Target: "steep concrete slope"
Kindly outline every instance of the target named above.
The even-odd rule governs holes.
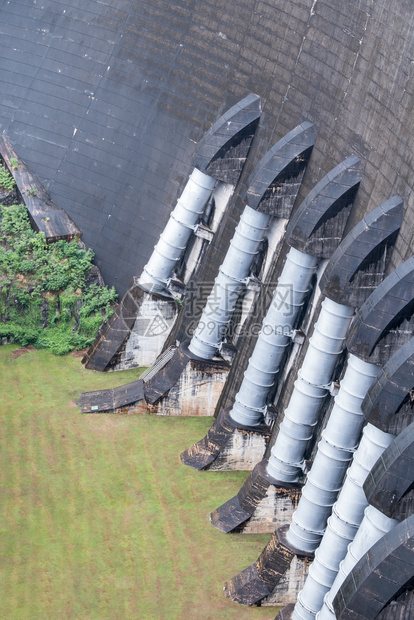
[[[85,242],[96,250],[98,264],[107,282],[123,293],[131,277],[140,273],[154,246],[189,172],[196,142],[221,113],[250,91],[260,95],[264,111],[251,167],[277,140],[306,118],[315,124],[316,144],[302,191],[303,195],[331,168],[352,152],[362,159],[362,184],[351,226],[367,211],[397,192],[405,201],[406,211],[412,213],[413,101],[414,16],[409,1],[329,0],[241,0],[234,4],[223,0],[115,0],[74,0],[1,0],[0,5],[0,129],[8,134],[16,151],[83,230]],[[392,263],[409,256],[412,217],[407,215]]]

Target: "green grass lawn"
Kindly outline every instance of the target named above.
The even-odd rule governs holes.
[[[179,463],[180,452],[202,437],[211,424],[209,418],[167,418],[145,415],[140,416],[103,414],[82,415],[75,404],[80,392],[119,385],[138,378],[137,371],[104,374],[84,370],[79,359],[71,355],[59,358],[44,350],[33,350],[13,359],[14,346],[2,346],[0,350],[0,491],[1,495],[0,524],[0,617],[9,620],[32,619],[52,620],[67,619],[88,620],[149,619],[176,620],[259,619],[274,620],[277,608],[245,608],[229,601],[223,596],[223,583],[255,560],[268,540],[268,535],[225,535],[209,525],[208,514],[238,491],[249,472],[197,472]]]

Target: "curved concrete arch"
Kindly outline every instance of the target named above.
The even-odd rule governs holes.
[[[300,187],[301,182],[311,155],[315,139],[315,133],[313,124],[309,122],[303,122],[288,133],[271,148],[259,162],[247,182],[247,191],[241,196],[249,206],[260,211],[276,217],[289,218]]]
[[[363,486],[365,494],[369,503],[390,518],[398,518],[407,509],[406,505],[401,506],[403,496],[410,491],[414,480],[414,421],[404,429],[385,450],[369,473]]]
[[[318,137],[303,188],[303,198],[314,182],[352,151],[360,156],[364,166],[364,176],[355,210],[355,222],[363,216],[367,205],[376,205],[397,190],[407,201],[407,213],[413,212],[412,169],[409,163],[413,148],[412,93],[407,85],[409,61],[408,54],[413,42],[413,13],[407,0],[333,4],[327,0],[298,0],[263,3],[223,3],[213,12],[210,3],[125,0],[109,3],[86,0],[77,4],[56,0],[48,0],[46,6],[25,1],[1,2],[1,95],[0,121],[15,149],[51,195],[83,231],[85,243],[93,248],[105,281],[123,295],[132,277],[141,272],[181,190],[199,139],[219,115],[250,92],[257,93],[262,102],[260,154],[264,152],[305,117],[315,124]],[[398,241],[398,257],[409,258],[413,235],[410,216]]]
[[[375,209],[359,222],[340,244],[332,256],[321,278],[320,287],[324,294],[338,303],[359,307],[363,304],[370,292],[374,290],[384,277],[389,261],[392,249],[401,226],[403,217],[403,202],[400,197],[394,196]]]
[[[385,365],[378,379],[368,392],[362,404],[362,410],[367,420],[371,423],[384,430],[388,425],[390,420],[396,413],[399,409],[409,393],[414,388],[414,337],[407,341],[389,360]]]
[[[368,553],[363,556],[344,581],[333,602],[335,612],[337,620],[374,620],[381,611],[414,576],[414,555],[412,550],[414,543],[414,514],[395,527],[372,546]]]
[[[361,308],[355,319],[347,340],[347,347],[350,352],[366,361],[374,363],[385,363],[388,359],[410,336],[410,329],[397,329],[405,323],[408,328],[414,312],[414,256],[397,267],[377,288],[369,297]]]
[[[256,131],[258,126],[261,112],[260,98],[254,94],[250,94],[232,107],[219,118],[205,134],[199,144],[194,162],[194,166],[206,174],[226,183],[236,185],[244,166]]]
[[[341,241],[342,237],[360,181],[360,161],[358,157],[352,155],[339,164],[319,181],[310,192],[294,214],[289,224],[286,235],[287,243],[303,253],[329,259]]]

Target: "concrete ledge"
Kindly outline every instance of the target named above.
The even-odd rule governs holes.
[[[305,121],[293,129],[274,145],[260,161],[247,181],[248,188],[246,194],[242,196],[250,207],[278,218],[289,218],[291,214],[305,172],[309,161],[314,144],[314,126],[310,123]]]
[[[367,421],[376,426],[385,432],[394,432],[388,429],[393,418],[401,413],[401,408],[407,396],[414,386],[414,338],[412,338],[397,350],[384,366],[377,380],[371,387],[363,401],[361,407]]]
[[[291,548],[286,544],[285,535],[288,526],[277,529],[262,552],[257,561],[227,582],[224,587],[226,597],[242,605],[252,605],[267,598],[266,604],[277,605],[271,597],[278,583],[288,574],[295,556],[300,560],[299,572],[301,576],[297,580],[297,566],[294,572],[295,576],[287,580],[284,589],[286,594],[278,595],[278,599],[283,599],[288,603],[287,599],[296,600],[297,593],[303,585],[307,572],[308,567],[314,555],[306,555]]]
[[[400,433],[382,454],[370,471],[363,485],[364,492],[369,503],[381,512],[390,518],[402,520],[408,516],[412,511],[414,490],[411,489],[414,478],[414,421]]]
[[[221,411],[204,438],[183,452],[180,457],[183,464],[198,470],[206,469],[211,470],[251,470],[263,457],[271,432],[268,426],[264,425],[253,427],[236,426],[230,415],[231,406]]]
[[[226,533],[233,531],[248,533],[269,533],[288,522],[299,501],[302,487],[298,485],[291,485],[281,486],[281,483],[273,479],[266,470],[268,460],[264,460],[257,464],[237,495],[211,513],[211,522],[214,527]]]
[[[186,416],[213,416],[217,402],[228,375],[230,365],[221,358],[210,360],[192,359],[185,346],[181,345],[175,352],[173,356],[162,369],[145,384],[145,398],[149,408],[149,412],[153,414],[171,416],[181,415]]]
[[[333,607],[337,618],[344,620],[374,620],[378,615],[407,583],[407,587],[414,575],[414,555],[412,550],[414,537],[414,514],[387,533],[370,548],[369,553],[364,554],[343,582],[333,601]],[[409,608],[404,615],[397,614],[399,618],[412,618],[410,611],[413,611],[413,597],[407,601]]]
[[[177,306],[174,300],[158,294],[145,292],[140,286],[136,277],[132,282],[124,296],[117,306],[113,315],[102,327],[82,360],[82,364],[89,370],[103,371],[116,364],[127,341],[130,336],[143,305],[150,300],[161,307],[159,315],[163,315],[163,307],[171,308],[171,313],[177,312]],[[158,356],[154,353],[153,362]]]
[[[258,125],[261,112],[260,98],[254,94],[250,94],[226,111],[213,125],[206,133],[200,142],[194,162],[195,167],[218,180],[235,185],[237,184],[247,158]]]
[[[62,239],[69,241],[81,237],[82,232],[69,216],[64,209],[54,203],[43,186],[38,180],[28,169],[26,165],[17,155],[14,151],[8,139],[4,135],[0,136],[0,153],[16,183],[17,188],[22,200],[27,208],[32,226],[36,231],[44,233],[47,242],[53,242]],[[18,163],[18,167],[14,168],[9,161],[13,158],[17,159]]]
[[[90,392],[81,393],[78,404],[81,408],[82,413],[87,413],[114,412],[118,409],[137,402],[144,399],[144,383],[141,379],[115,388]]]
[[[372,211],[357,224],[340,244],[328,264],[321,278],[320,289],[325,295],[337,303],[359,308],[384,277],[403,218],[403,202],[398,196],[394,196]]]
[[[346,344],[349,352],[368,362],[383,365],[404,344],[409,340],[412,335],[408,324],[412,319],[414,308],[414,256],[402,263],[376,288],[363,305],[355,318],[348,336]],[[407,329],[396,330],[396,326],[400,327],[406,321]],[[392,331],[392,337],[388,336]]]
[[[353,155],[349,157],[335,167],[317,183],[295,212],[288,225],[286,236],[286,240],[291,246],[304,253],[321,258],[330,258],[338,246],[342,238],[351,209],[360,181],[360,159]]]

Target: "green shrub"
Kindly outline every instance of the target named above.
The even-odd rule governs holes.
[[[31,227],[25,205],[1,206],[0,253],[0,337],[7,336],[22,345],[32,344],[37,347],[51,349],[56,355],[64,354],[75,348],[80,349],[90,345],[103,321],[112,315],[117,296],[115,289],[86,284],[92,267],[93,251],[81,249],[76,241],[68,242],[61,240],[48,246],[43,233],[35,233]]]
[[[14,179],[12,176],[3,166],[0,166],[0,186],[10,192],[14,191],[15,183]]]

